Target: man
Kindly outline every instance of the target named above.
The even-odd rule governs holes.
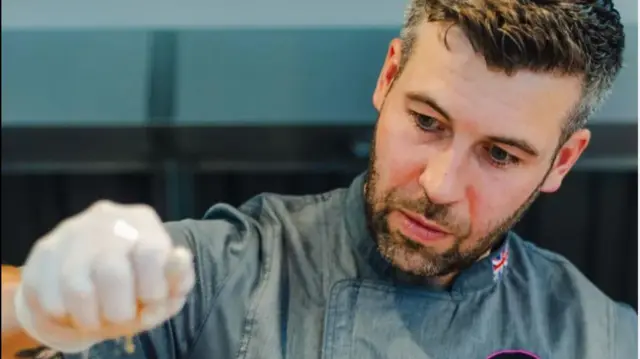
[[[8,334],[65,353],[89,352],[91,358],[414,358],[633,358],[637,349],[637,316],[632,310],[609,299],[562,257],[538,248],[508,231],[541,192],[554,192],[591,140],[585,122],[607,94],[621,66],[624,37],[619,15],[609,0],[413,0],[400,39],[392,40],[372,98],[378,115],[368,171],[354,180],[350,188],[301,197],[261,195],[236,208],[221,203],[212,207],[204,220],[163,224],[148,207],[102,202],[63,223],[36,243],[15,285],[3,284],[3,304],[3,344],[27,350]],[[132,354],[119,338],[133,335]]]

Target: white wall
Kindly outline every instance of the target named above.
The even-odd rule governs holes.
[[[2,2],[2,28],[57,27],[190,27],[273,26],[277,27],[288,26],[398,26],[402,22],[404,6],[404,1],[374,0],[203,0],[174,1],[160,0],[135,2],[122,0],[100,1],[71,0],[51,1],[28,1],[15,0]]]
[[[266,31],[226,31],[212,38],[210,34],[180,35],[177,117],[183,122],[218,121],[241,119],[267,121],[277,120],[370,121],[374,116],[370,107],[370,93],[388,41],[396,32],[402,20],[404,0],[191,0],[180,3],[165,0],[90,2],[82,0],[38,1],[11,0],[2,2],[2,107],[3,123],[101,123],[117,121],[140,123],[145,120],[148,38],[145,30],[137,31],[129,28],[168,27],[172,28],[195,27],[217,28],[286,27],[294,28],[273,36]],[[594,122],[637,123],[638,71],[637,0],[617,0],[618,6],[627,20],[626,66],[617,80],[612,97],[595,117]],[[241,98],[228,84],[237,82],[238,77],[250,83],[245,87],[266,95],[257,97],[273,106],[249,107],[237,105]],[[244,69],[237,63],[217,67],[219,48],[225,48],[228,56],[248,62],[245,67],[253,69],[254,77],[233,76]],[[270,42],[283,68],[276,72],[268,69],[269,64],[257,59],[269,56],[259,52],[262,46],[250,47],[257,42],[263,44]],[[351,85],[337,83],[331,78],[317,73],[340,70]],[[324,34],[344,25],[370,29],[366,32],[341,29],[336,40]],[[296,30],[302,25],[320,28],[317,33]],[[249,40],[236,41],[236,36],[249,36]],[[247,48],[237,48],[236,43],[246,43]],[[69,31],[47,31],[52,28]]]
[[[2,15],[2,28],[95,27],[193,27],[264,26],[397,26],[401,24],[406,0],[197,0],[178,1],[158,0],[147,0],[133,1],[121,0],[99,1],[73,0],[41,1],[8,0],[1,3]],[[616,5],[621,12],[625,22],[638,24],[638,9],[637,0],[617,0]]]
[[[613,0],[616,7],[620,12],[624,22],[638,24],[639,13],[638,4],[638,0]]]

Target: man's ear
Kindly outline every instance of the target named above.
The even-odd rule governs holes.
[[[541,191],[548,193],[557,191],[560,188],[562,181],[566,175],[572,168],[587,147],[589,143],[591,135],[590,131],[586,129],[581,129],[574,133],[562,146],[559,150],[554,161],[554,163],[545,181],[541,187]]]
[[[388,51],[373,94],[373,104],[376,109],[380,111],[385,98],[395,78],[399,71],[399,67],[401,56],[402,41],[397,38],[391,41],[389,46]]]

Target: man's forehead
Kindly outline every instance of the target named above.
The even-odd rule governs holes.
[[[407,64],[404,93],[424,93],[436,101],[452,118],[462,124],[472,127],[479,133],[498,136],[503,135],[534,137],[556,137],[560,135],[562,126],[580,99],[582,92],[582,79],[550,73],[535,72],[524,70],[508,75],[506,73],[488,68],[484,59],[475,52],[460,30],[444,24],[426,23],[420,27],[412,56]],[[445,32],[447,40],[446,45],[443,39]],[[546,141],[533,141],[529,142],[545,143]]]

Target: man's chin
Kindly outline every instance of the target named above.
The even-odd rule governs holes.
[[[395,256],[397,257],[392,259],[392,265],[399,270],[406,273],[410,274],[423,276],[428,275],[428,271],[426,269],[428,266],[423,259],[419,259],[405,256]]]
[[[437,261],[437,253],[428,253],[426,248],[410,248],[413,246],[405,244],[406,245],[400,245],[396,244],[389,247],[382,246],[380,249],[383,256],[397,269],[403,272],[410,274],[422,276],[427,276],[435,273],[435,264]]]

